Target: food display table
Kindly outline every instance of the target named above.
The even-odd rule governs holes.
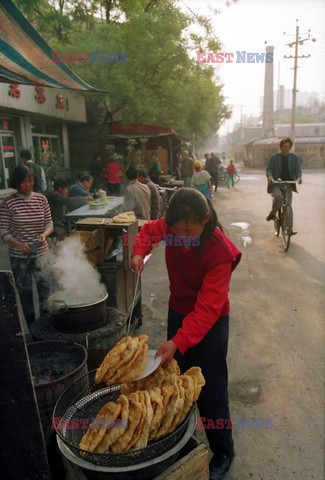
[[[71,229],[71,220],[76,220],[79,218],[92,217],[96,217],[101,218],[106,217],[109,212],[113,210],[122,205],[124,201],[124,197],[118,197],[108,196],[108,205],[104,206],[101,208],[91,209],[89,204],[83,206],[70,212],[66,215],[68,223],[68,231],[72,230]]]

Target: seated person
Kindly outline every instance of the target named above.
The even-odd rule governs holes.
[[[82,197],[87,197],[91,196],[89,191],[91,187],[93,182],[93,178],[89,175],[87,174],[81,174],[75,184],[72,185],[69,190],[68,196],[71,197],[81,196]]]
[[[86,197],[80,196],[68,197],[68,193],[69,189],[66,181],[62,179],[58,179],[54,181],[54,190],[49,192],[47,195],[47,199],[50,207],[53,223],[54,229],[54,236],[62,240],[64,239],[67,234],[67,227],[64,219],[66,212],[67,207],[71,211],[76,209],[82,206],[92,200],[91,196]]]
[[[128,184],[124,191],[124,198],[123,211],[134,211],[135,215],[138,219],[145,219],[150,220],[151,210],[151,193],[148,187],[138,181],[138,171],[133,167],[131,167],[126,170],[125,174]]]

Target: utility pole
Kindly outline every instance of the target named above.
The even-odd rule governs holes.
[[[303,45],[305,41],[311,40],[316,43],[316,38],[310,38],[310,28],[308,31],[307,37],[303,39],[299,36],[299,30],[298,19],[296,19],[296,26],[295,41],[287,44],[291,49],[295,45],[295,56],[290,55],[290,56],[285,55],[284,58],[289,59],[294,58],[294,68],[293,66],[294,73],[294,77],[292,95],[292,101],[291,124],[291,131],[290,135],[293,142],[295,141],[295,135],[296,113],[296,102],[297,82],[298,58],[307,58],[311,57],[311,54],[298,56],[298,46]]]

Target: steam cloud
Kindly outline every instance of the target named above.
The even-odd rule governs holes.
[[[44,276],[50,281],[51,287],[51,295],[49,299],[50,307],[54,307],[53,300],[64,300],[69,305],[80,306],[96,302],[103,298],[106,292],[106,286],[100,282],[100,275],[92,264],[88,260],[84,252],[84,248],[79,237],[68,237],[63,241],[58,243],[56,247],[50,250],[47,255],[42,256],[42,276]]]

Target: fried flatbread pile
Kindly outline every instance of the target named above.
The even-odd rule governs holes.
[[[95,380],[96,384],[103,382],[108,385],[111,384],[131,381],[135,379],[141,374],[144,369],[147,357],[148,345],[147,346],[148,336],[146,335],[141,335],[137,337],[132,337],[128,336],[121,339],[108,353],[96,371]]]
[[[109,402],[103,406],[81,441],[80,448],[88,451],[102,453],[122,453],[146,447],[149,442],[158,440],[173,432],[183,421],[189,412],[193,403],[197,400],[202,388],[205,384],[205,380],[199,367],[192,367],[181,376],[176,360],[172,360],[159,368],[150,376],[139,381],[121,385],[122,394],[116,402]],[[98,418],[106,420],[100,429]]]
[[[128,211],[119,214],[113,217],[112,220],[113,223],[131,223],[135,221],[136,221],[136,217],[133,211]]]

